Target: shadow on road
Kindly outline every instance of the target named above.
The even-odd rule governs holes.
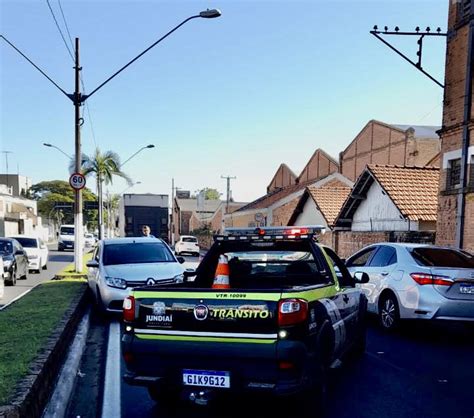
[[[49,261],[52,262],[73,262],[74,258],[74,254],[72,253],[70,254],[58,254],[50,255],[49,257]]]

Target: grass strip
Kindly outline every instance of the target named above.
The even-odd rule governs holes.
[[[87,270],[86,263],[92,259],[93,252],[89,252],[83,255],[83,265],[82,272],[80,273],[76,273],[74,263],[72,263],[67,266],[56,274],[56,278],[60,277],[61,279],[70,278],[72,279],[77,278],[81,279],[84,278],[84,275],[87,274]]]
[[[26,375],[30,365],[46,342],[48,338],[55,329],[73,300],[86,285],[84,281],[76,280],[48,281],[40,285],[6,309],[0,311],[0,405],[5,404],[13,394],[17,383]]]

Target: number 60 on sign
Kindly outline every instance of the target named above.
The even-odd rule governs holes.
[[[71,187],[76,190],[79,190],[84,188],[86,184],[86,180],[83,174],[79,173],[73,173],[70,177],[69,182]]]

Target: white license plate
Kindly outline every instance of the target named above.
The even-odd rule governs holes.
[[[465,294],[474,294],[474,286],[470,285],[460,285],[460,293]]]
[[[183,384],[187,386],[215,387],[220,388],[230,388],[230,372],[216,371],[192,370],[185,369],[183,372]]]

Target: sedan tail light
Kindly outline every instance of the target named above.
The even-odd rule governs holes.
[[[279,301],[278,308],[278,325],[283,326],[294,325],[303,322],[307,319],[308,315],[308,301],[301,299],[284,299]]]
[[[423,285],[433,285],[450,286],[453,284],[454,280],[446,276],[433,275],[424,273],[411,273],[410,275],[418,284]]]
[[[124,299],[123,306],[123,317],[124,321],[131,322],[133,322],[135,318],[135,298],[132,296],[128,296],[128,297]]]

